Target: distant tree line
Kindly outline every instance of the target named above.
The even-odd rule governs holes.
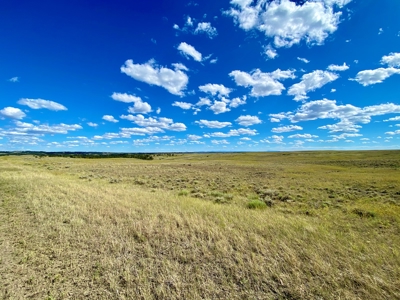
[[[94,159],[109,158],[131,158],[147,160],[153,160],[155,154],[149,153],[115,153],[93,152],[55,152],[33,151],[15,151],[11,152],[4,152],[0,153],[0,155],[32,155],[39,158],[44,157],[58,157],[81,158]]]

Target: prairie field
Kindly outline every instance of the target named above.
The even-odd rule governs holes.
[[[156,155],[153,160],[126,159],[96,159],[23,156],[0,156],[0,299],[400,299],[400,151],[323,151],[319,152],[257,153],[217,153]]]

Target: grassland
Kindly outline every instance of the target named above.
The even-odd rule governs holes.
[[[32,156],[0,156],[0,299],[400,299],[400,151],[371,151],[367,152],[326,152],[187,154],[170,157],[158,156],[150,161],[131,159],[102,159],[40,158]]]

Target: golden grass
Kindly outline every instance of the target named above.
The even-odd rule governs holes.
[[[150,162],[119,159],[93,160],[58,158],[0,157],[0,299],[285,299],[400,299],[400,181],[398,152],[368,152],[362,153],[224,154],[192,154],[168,158],[162,157]],[[263,201],[266,192],[274,205],[263,210],[247,209],[248,200],[257,197]],[[214,199],[231,194],[222,204]],[[195,198],[196,193],[205,194],[204,198]],[[189,190],[188,195],[178,193],[183,189]]]

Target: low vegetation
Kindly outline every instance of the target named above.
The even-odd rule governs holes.
[[[370,151],[366,152],[324,152],[200,154],[155,155],[152,160],[121,158],[94,160],[64,157],[14,156],[0,156],[0,299],[383,299],[400,299],[400,151]]]

